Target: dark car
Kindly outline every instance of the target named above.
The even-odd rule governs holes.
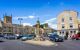
[[[0,35],[0,42],[3,42],[3,37],[4,37],[1,33]]]
[[[23,35],[21,34],[15,34],[17,40],[18,39],[19,39],[23,37]]]
[[[50,35],[49,38],[51,41],[59,42],[63,42],[63,38],[56,34],[52,34],[54,35]]]
[[[0,34],[0,37],[4,37],[4,35]]]

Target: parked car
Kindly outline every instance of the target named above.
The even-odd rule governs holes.
[[[51,36],[52,35],[57,34],[57,32],[53,32],[55,33],[48,33],[47,36]]]
[[[23,35],[21,34],[15,34],[17,40],[18,39],[19,39],[23,37]]]
[[[4,42],[3,39],[4,36],[1,34],[0,35],[0,42]]]
[[[4,35],[5,40],[6,39],[11,39],[9,40],[15,39],[15,35]]]
[[[0,34],[0,37],[4,37],[4,35]]]
[[[64,41],[62,37],[56,34],[51,34],[49,37],[50,40],[52,41],[59,42],[63,42]]]
[[[31,34],[27,34],[29,35],[23,35],[23,37],[21,39],[22,41],[34,39],[35,36]]]
[[[80,34],[76,34],[72,35],[71,39],[72,38],[73,41],[74,39],[79,40],[80,38]]]

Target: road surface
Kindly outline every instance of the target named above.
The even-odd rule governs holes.
[[[49,46],[51,47],[38,46],[25,43],[21,42],[23,41],[15,40],[5,40],[4,42],[0,42],[0,50],[80,50],[80,40],[76,40],[78,41],[74,40],[73,41],[71,40],[66,40],[63,42],[57,42],[58,46]]]

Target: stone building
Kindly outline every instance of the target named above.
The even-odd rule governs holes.
[[[17,24],[12,24],[12,16],[6,16],[5,14],[4,19],[4,21],[1,21],[0,19],[0,33],[7,34],[29,34],[34,33],[34,27],[30,26],[25,26]]]
[[[4,23],[3,29],[3,33],[7,34],[10,33],[12,34],[13,32],[13,28],[12,24],[6,23]]]
[[[78,21],[78,29],[80,33],[80,18]]]
[[[34,27],[30,26],[25,26],[17,24],[13,24],[13,33],[16,34],[14,33],[19,34],[29,34],[34,33]]]
[[[49,33],[53,33],[54,31],[54,29],[50,28],[48,25],[48,23],[42,24],[43,26],[44,32],[48,34]]]
[[[12,20],[12,16],[6,16],[5,14],[3,23],[3,27],[2,31],[3,29],[3,34],[12,34],[13,32]]]
[[[74,11],[65,11],[61,13],[58,15],[57,21],[59,22],[57,22],[58,34],[62,36],[68,36],[68,37],[72,35],[73,34],[77,34],[78,30],[78,12]]]
[[[21,31],[23,30],[20,30],[24,28],[20,25],[18,24],[12,24],[13,26],[13,33],[16,34],[21,34],[22,32]]]
[[[3,31],[3,23],[0,19],[0,35]]]
[[[26,34],[30,34],[35,33],[35,28],[31,26],[23,26],[24,28],[23,33]]]

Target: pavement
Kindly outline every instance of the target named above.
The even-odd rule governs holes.
[[[63,42],[55,42],[59,45],[57,46],[52,46],[48,47],[44,46],[35,45],[27,43],[25,43],[19,40],[4,40],[4,42],[0,42],[0,50],[80,50],[80,40],[66,40]]]
[[[39,41],[31,40],[27,40],[23,42],[35,45],[45,46],[49,47],[51,46],[55,46],[59,45],[54,42],[47,40],[43,41]]]
[[[59,45],[56,47],[66,50],[80,50],[80,40],[67,40],[62,43],[58,42],[60,43],[56,43]],[[61,46],[63,47],[60,47]]]

